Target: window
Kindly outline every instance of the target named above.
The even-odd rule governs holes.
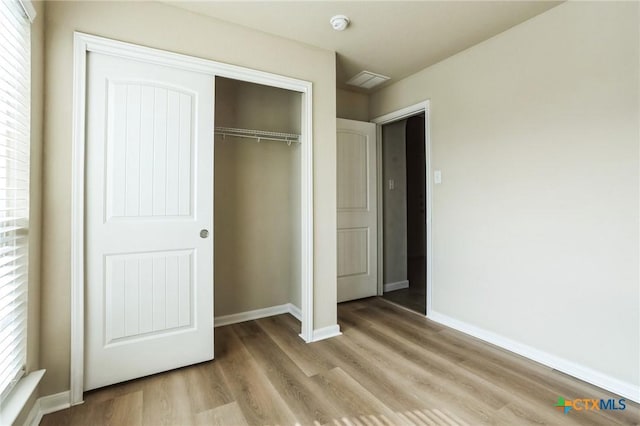
[[[30,22],[27,12],[29,6],[17,0],[2,0],[0,4],[0,402],[4,399],[24,373],[26,358],[28,246],[29,198],[30,105]]]

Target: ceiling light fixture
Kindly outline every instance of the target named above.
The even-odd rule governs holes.
[[[330,20],[330,23],[334,30],[338,31],[342,31],[346,29],[349,25],[350,21],[348,17],[344,15],[335,15],[337,16],[333,16]]]

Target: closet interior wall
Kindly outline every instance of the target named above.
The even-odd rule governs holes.
[[[215,187],[214,232],[215,254],[215,316],[223,316],[290,303],[301,308],[300,255],[301,247],[300,222],[300,144],[282,142],[216,135],[214,169]],[[215,77],[215,126],[300,134],[301,94],[297,92],[224,78]]]

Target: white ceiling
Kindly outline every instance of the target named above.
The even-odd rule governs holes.
[[[344,1],[166,1],[174,6],[301,42],[337,52],[337,86],[347,88],[344,83],[351,77],[364,69],[392,77],[388,84],[403,78],[485,40],[561,3],[556,1]],[[343,32],[334,32],[328,21],[335,14],[346,14],[351,20],[350,26]]]

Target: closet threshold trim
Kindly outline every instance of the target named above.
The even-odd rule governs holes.
[[[231,136],[245,138],[253,138],[258,140],[259,143],[262,140],[269,140],[285,142],[289,145],[292,143],[300,143],[299,141],[300,135],[290,133],[272,132],[268,131],[247,129],[223,127],[215,127],[215,134],[222,135],[224,139],[227,136]]]

